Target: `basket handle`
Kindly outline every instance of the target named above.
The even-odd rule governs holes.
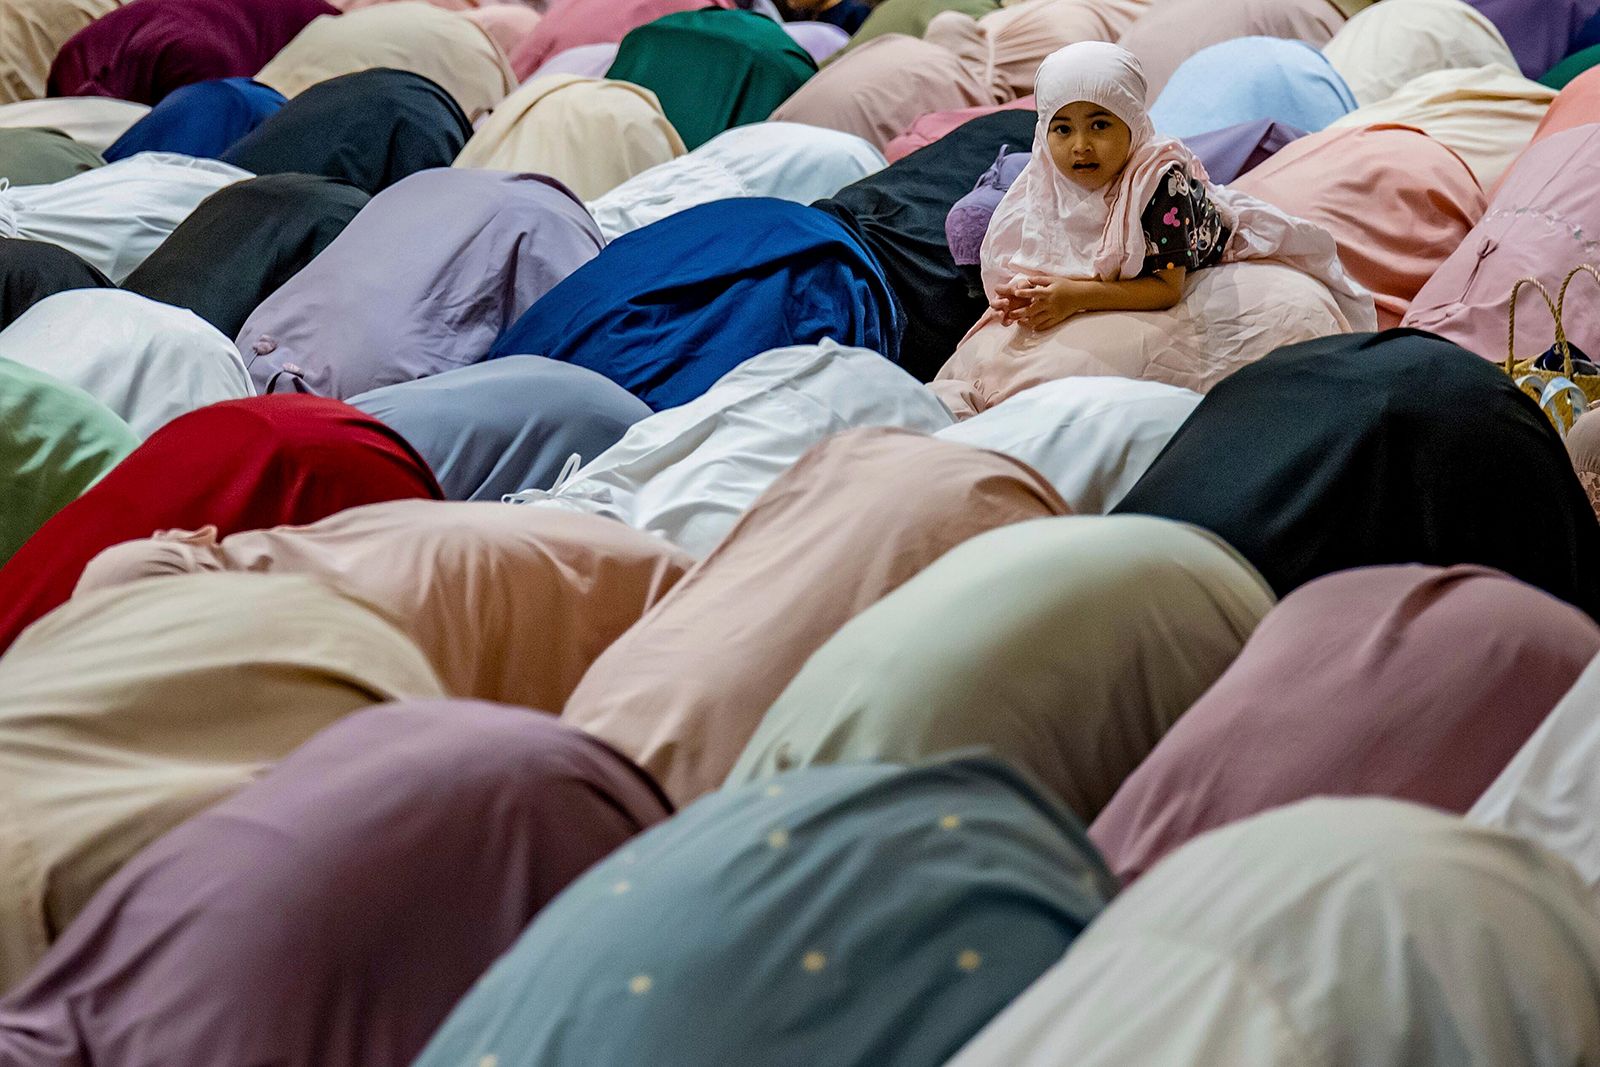
[[[1558,304],[1552,298],[1548,290],[1540,280],[1530,276],[1517,280],[1511,292],[1508,313],[1508,340],[1505,370],[1508,375],[1514,375],[1516,334],[1515,329],[1517,304],[1521,289],[1526,285],[1532,285],[1542,298],[1554,321],[1557,348],[1567,355],[1565,363],[1570,373],[1570,353],[1567,347]],[[1596,274],[1597,280],[1600,280],[1600,274]],[[1579,267],[1573,273],[1583,269]],[[1566,289],[1563,284],[1563,296]],[[1572,279],[1570,273],[1567,280]]]
[[[1563,355],[1563,375],[1569,379],[1573,377],[1571,346],[1564,329],[1564,307],[1570,284],[1580,274],[1586,273],[1600,283],[1600,270],[1591,264],[1581,264],[1570,271],[1563,280],[1559,293],[1556,306],[1557,324],[1557,343]]]

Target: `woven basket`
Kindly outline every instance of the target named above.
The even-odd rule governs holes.
[[[1522,278],[1513,286],[1508,309],[1508,343],[1505,370],[1517,385],[1538,403],[1559,431],[1565,434],[1583,411],[1589,406],[1600,401],[1600,374],[1577,374],[1574,369],[1571,346],[1564,329],[1564,307],[1570,285],[1579,274],[1587,274],[1600,283],[1600,270],[1593,265],[1584,264],[1572,269],[1564,278],[1557,297],[1553,300],[1544,285],[1537,278]],[[1562,369],[1558,371],[1538,369],[1534,359],[1518,360],[1515,354],[1515,330],[1516,308],[1521,289],[1531,285],[1536,289],[1550,312],[1554,323],[1555,349],[1562,358]]]

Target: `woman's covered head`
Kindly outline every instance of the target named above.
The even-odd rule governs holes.
[[[1113,182],[1135,150],[1155,135],[1145,107],[1146,84],[1137,57],[1123,48],[1104,42],[1083,42],[1064,47],[1049,55],[1038,70],[1035,90],[1039,119],[1035,137],[1046,149],[1060,173],[1087,191],[1102,189]]]

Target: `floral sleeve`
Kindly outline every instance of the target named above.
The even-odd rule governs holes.
[[[1183,165],[1175,164],[1166,171],[1141,219],[1146,241],[1145,260],[1140,276],[1148,276],[1177,267],[1195,270],[1214,265],[1220,260],[1228,234],[1202,182],[1192,182]]]

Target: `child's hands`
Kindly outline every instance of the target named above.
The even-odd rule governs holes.
[[[990,302],[990,306],[999,314],[1002,324],[1009,325],[1019,320],[1018,316],[1030,307],[1031,300],[1020,297],[1017,292],[1018,288],[1030,284],[1029,277],[1018,273],[1009,281],[997,287],[995,297]]]
[[[1014,286],[1012,290],[1013,299],[1025,305],[1011,316],[1011,321],[1019,322],[1036,332],[1053,328],[1084,309],[1080,302],[1081,284],[1073,279],[1059,278],[1043,275],[1029,275],[1024,278],[1022,284]]]

